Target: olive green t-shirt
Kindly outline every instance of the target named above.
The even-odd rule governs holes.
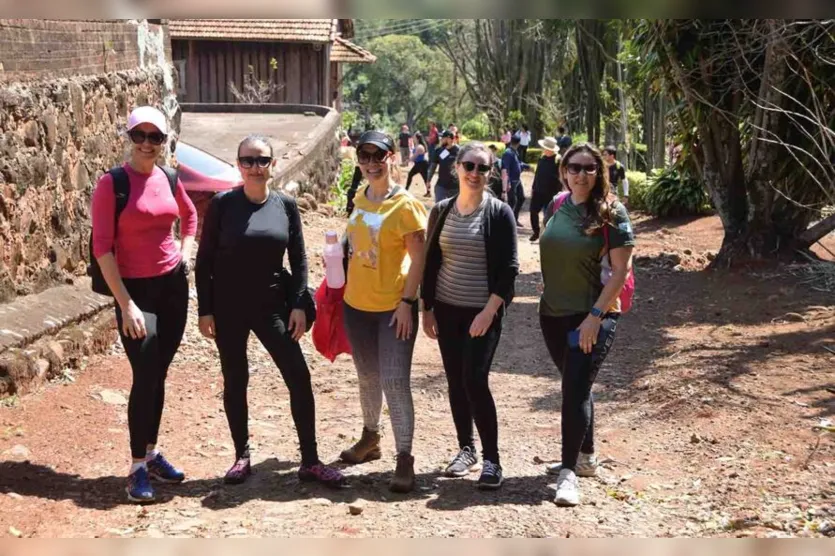
[[[540,301],[539,312],[547,316],[560,316],[590,312],[602,291],[601,272],[601,253],[605,257],[604,248],[605,242],[602,229],[592,236],[585,235],[581,228],[587,209],[586,204],[575,205],[569,196],[549,221],[540,239],[540,257],[544,291]],[[621,203],[616,202],[612,205],[614,225],[609,225],[609,249],[635,245],[632,227],[625,206]]]

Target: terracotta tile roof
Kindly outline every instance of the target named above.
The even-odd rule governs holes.
[[[330,62],[359,63],[372,63],[376,61],[377,57],[368,51],[357,45],[341,37],[336,37],[333,43],[330,58]]]
[[[172,39],[243,40],[328,43],[335,39],[338,19],[170,19],[168,27]]]

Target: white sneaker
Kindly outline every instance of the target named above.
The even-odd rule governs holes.
[[[580,453],[575,468],[576,475],[579,477],[596,477],[598,473],[599,461],[594,453],[588,454]],[[559,475],[562,469],[561,461],[547,465],[547,474]]]
[[[574,472],[568,469],[564,469],[560,472],[557,484],[556,494],[554,502],[560,506],[577,506],[580,502],[580,495],[577,476]]]

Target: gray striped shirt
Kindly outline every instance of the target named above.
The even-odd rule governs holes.
[[[440,234],[439,243],[442,254],[442,262],[438,276],[436,298],[440,301],[454,306],[478,308],[484,307],[489,299],[489,294],[486,251],[482,223],[486,200],[472,213],[465,216],[460,215],[454,203],[447,216]]]

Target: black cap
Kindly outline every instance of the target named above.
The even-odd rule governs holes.
[[[444,130],[441,135],[442,138],[454,138],[455,136],[453,132],[447,129],[448,130]]]
[[[361,135],[357,143],[357,149],[366,144],[371,144],[385,151],[394,152],[394,142],[389,136],[381,132],[371,130],[373,131],[367,131]]]
[[[512,134],[511,140],[510,142],[514,144],[516,143],[520,143],[521,141],[521,136],[518,134],[514,134],[513,136]]]

